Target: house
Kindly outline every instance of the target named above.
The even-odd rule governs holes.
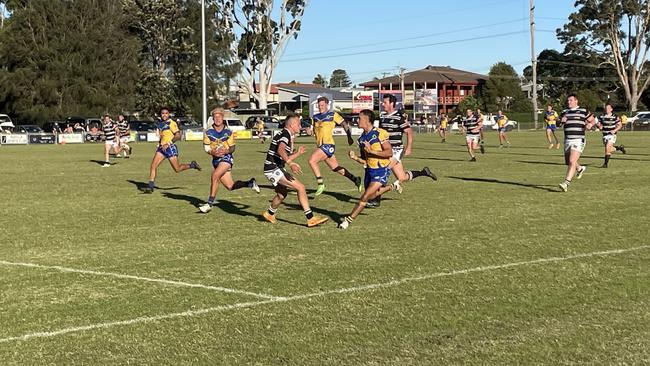
[[[275,113],[284,114],[288,111],[293,111],[301,109],[309,103],[309,93],[326,93],[331,94],[334,100],[335,109],[352,109],[352,93],[339,91],[322,87],[322,86],[314,84],[290,83],[279,83],[271,85],[271,94],[269,97],[268,108],[275,110]],[[240,108],[250,106],[250,101],[245,93],[240,93]]]
[[[437,110],[441,112],[447,113],[457,107],[462,100],[468,96],[477,96],[488,77],[488,76],[467,71],[456,69],[449,66],[433,66],[429,65],[423,69],[405,73],[403,74],[404,90],[404,104],[406,109],[414,108],[415,90],[420,89],[432,89],[436,91],[437,99]],[[400,76],[395,75],[386,78],[370,81],[360,84],[368,90],[385,91],[397,91],[401,90],[401,81]]]

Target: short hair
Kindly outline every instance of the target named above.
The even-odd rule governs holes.
[[[222,108],[218,107],[214,108],[210,113],[210,115],[212,115],[216,113],[218,113],[222,115],[223,117],[224,113],[224,110]]]
[[[109,117],[110,118],[111,117],[110,114],[107,113],[103,115],[104,118]]]
[[[611,103],[607,103],[606,102],[605,107],[610,106],[613,110],[613,107]]]
[[[160,107],[159,111],[161,114],[163,110],[165,110],[169,112],[171,112],[170,108],[167,106],[164,106]]]
[[[285,120],[285,126],[289,121],[290,119],[297,118],[299,120],[301,119],[301,115],[293,112],[289,112],[286,117]]]
[[[368,109],[364,109],[359,112],[360,117],[362,115],[368,117],[371,122],[374,121],[374,113],[372,110]]]
[[[384,94],[382,98],[383,99],[388,99],[391,104],[396,105],[397,101],[397,98],[392,94]]]
[[[329,99],[325,96],[321,96],[317,98],[317,103],[319,103],[323,101],[327,103],[329,103]]]
[[[569,93],[571,94],[568,94],[567,99],[572,97],[576,99],[577,101],[578,97],[577,94],[573,93]]]

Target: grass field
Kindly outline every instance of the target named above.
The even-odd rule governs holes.
[[[511,133],[512,149],[496,149],[496,134],[488,133],[488,151],[471,164],[458,134],[443,145],[431,135],[416,135],[414,155],[405,159],[406,168],[430,167],[440,178],[437,183],[423,177],[407,184],[402,195],[388,193],[379,209],[368,209],[345,231],[336,228],[336,222],[350,211],[359,194],[348,180],[326,172],[328,192],[311,200],[313,210],[332,219],[323,227],[307,228],[295,195],[290,195],[278,213],[279,223],[275,226],[259,220],[273,194],[261,171],[267,145],[241,140],[235,154],[234,178],[256,177],[263,186],[260,196],[248,189],[219,192],[217,208],[205,216],[197,212],[209,189],[209,160],[198,141],[178,144],[182,161],[199,160],[206,169],[175,174],[166,163],[160,167],[156,193],[145,196],[137,188],[147,181],[149,164],[155,148],[153,144],[134,144],[134,157],[103,169],[95,160],[102,160],[102,145],[30,146],[0,147],[0,184],[4,190],[0,208],[0,364],[192,364],[327,365],[564,364],[650,364],[650,192],[650,132],[623,133],[618,140],[627,146],[628,155],[615,155],[608,169],[600,169],[602,149],[598,133],[590,134],[583,161],[589,168],[582,179],[574,181],[567,193],[557,192],[565,171],[560,151],[547,149],[543,132]],[[305,172],[301,177],[312,193],[316,184],[304,157],[299,160]],[[359,175],[362,169],[345,157],[346,149],[339,140],[339,160]],[[312,150],[310,137],[297,140]]]

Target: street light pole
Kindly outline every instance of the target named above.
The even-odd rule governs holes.
[[[532,85],[533,113],[534,129],[538,129],[538,115],[537,111],[538,107],[537,100],[537,59],[535,51],[535,30],[534,11],[535,7],[534,4],[534,0],[530,0],[530,26],[531,48],[532,75]]]
[[[205,14],[206,10],[205,5],[205,0],[201,0],[201,8],[202,40],[202,120],[203,128],[207,130],[207,94],[206,55],[206,25]]]

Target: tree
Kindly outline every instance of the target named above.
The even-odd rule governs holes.
[[[126,19],[120,2],[109,0],[87,0],[65,1],[37,0],[13,0],[5,3],[12,15],[0,34],[0,87],[0,109],[8,111],[22,121],[39,123],[49,119],[57,119],[76,114],[97,116],[112,109],[130,109],[133,105],[134,87],[133,82],[138,76],[137,52],[139,45],[137,38],[130,35],[124,26]]]
[[[318,85],[325,87],[327,87],[327,82],[326,77],[320,74],[317,74],[314,78],[312,82],[313,84]]]
[[[346,71],[342,69],[337,69],[333,71],[329,81],[329,86],[332,87],[347,87],[351,86],[351,82],[349,77]]]
[[[214,23],[218,26],[217,33],[220,41],[230,45],[230,51],[235,57],[241,67],[241,72],[238,86],[256,100],[260,109],[266,109],[274,72],[289,40],[297,37],[301,27],[301,23],[306,5],[306,0],[283,0],[280,7],[279,11],[273,11],[274,0],[212,0],[217,5],[214,14]],[[279,14],[278,22],[272,18]],[[255,87],[259,80],[259,88]]]
[[[487,110],[494,111],[498,109],[509,110],[510,105],[518,99],[525,98],[522,92],[518,75],[512,66],[503,62],[499,62],[492,66],[488,74],[489,77],[486,83],[483,96]]]
[[[569,16],[569,22],[557,31],[558,38],[565,44],[565,53],[587,56],[591,54],[597,55],[603,64],[608,64],[614,66],[630,110],[636,111],[639,99],[650,82],[647,58],[650,45],[650,0],[578,0],[574,3],[577,10]]]

